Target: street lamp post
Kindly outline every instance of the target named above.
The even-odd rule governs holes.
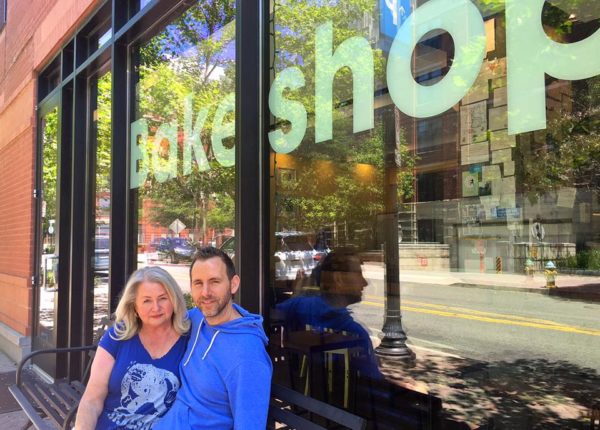
[[[384,280],[385,288],[385,316],[382,331],[383,337],[379,346],[375,349],[375,353],[379,356],[408,361],[414,361],[415,353],[406,344],[407,336],[403,329],[400,305],[399,256],[398,211],[398,180],[400,132],[399,121],[399,113],[396,108],[391,108],[384,113],[384,163],[385,167],[384,180],[385,215],[383,219],[383,230],[385,235],[384,250],[385,274]]]

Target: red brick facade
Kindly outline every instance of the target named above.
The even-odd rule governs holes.
[[[0,328],[11,329],[23,336],[30,336],[32,331],[31,322],[32,297],[31,278],[33,273],[34,213],[34,201],[32,197],[35,179],[36,91],[36,73],[41,70],[89,13],[100,2],[93,0],[33,0],[29,2],[9,0],[7,8],[7,24],[0,32],[0,280]]]

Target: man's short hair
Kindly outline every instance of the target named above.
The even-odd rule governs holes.
[[[313,270],[311,277],[312,276],[317,286],[321,286],[321,276],[323,272],[349,272],[362,273],[362,271],[360,259],[356,252],[352,249],[340,248],[327,254]]]
[[[233,262],[229,255],[222,250],[211,246],[207,246],[199,249],[194,255],[191,262],[190,267],[190,278],[191,280],[192,271],[194,264],[198,261],[204,261],[208,260],[212,258],[219,258],[224,263],[226,267],[226,271],[228,279],[231,280],[236,274],[236,270]]]

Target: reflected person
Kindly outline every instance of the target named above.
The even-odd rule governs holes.
[[[353,361],[354,366],[363,374],[377,378],[381,376],[369,333],[365,327],[355,320],[348,306],[360,302],[362,298],[363,290],[368,284],[362,273],[360,258],[352,251],[343,249],[330,252],[325,256],[313,271],[310,278],[303,278],[303,274],[299,273],[296,283],[311,283],[317,287],[305,285],[304,292],[296,297],[291,298],[277,305],[277,310],[282,314],[285,329],[289,331],[305,330],[308,325],[312,330],[342,332],[356,337],[361,340],[358,355]],[[297,284],[294,289],[297,293],[300,289]]]

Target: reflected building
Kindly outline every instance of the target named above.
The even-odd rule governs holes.
[[[31,349],[90,344],[99,318],[112,312],[129,274],[144,265],[160,265],[171,273],[185,292],[189,289],[188,259],[198,244],[219,246],[233,258],[243,283],[236,298],[245,309],[264,315],[277,382],[367,418],[369,428],[565,429],[590,427],[597,412],[600,321],[600,151],[599,146],[600,66],[597,59],[600,13],[595,1],[381,0],[313,1],[53,0],[26,5],[0,1],[0,128],[3,134],[0,151],[0,349],[16,361]],[[36,362],[38,371],[54,377],[81,374],[86,357]]]

